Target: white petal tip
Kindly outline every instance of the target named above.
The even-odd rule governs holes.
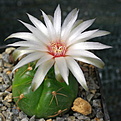
[[[88,93],[89,89],[86,85],[85,87],[83,87]]]
[[[107,35],[111,33],[112,32],[106,31],[104,31],[104,35]]]
[[[31,88],[33,92],[37,89],[37,84],[36,83],[32,83]]]
[[[9,38],[8,36],[5,40],[4,38],[4,41],[8,40]]]
[[[89,91],[89,89],[87,85],[88,84],[82,84],[84,85],[80,85],[87,91]]]
[[[11,38],[13,38],[12,34],[13,35],[12,33],[11,35],[10,35],[5,39],[3,40],[5,41]]]
[[[107,46],[106,50],[107,49],[110,48],[114,48],[111,46]]]

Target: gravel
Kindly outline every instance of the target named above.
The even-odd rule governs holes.
[[[89,89],[91,91],[87,92],[80,86],[79,87],[78,97],[80,97],[88,101],[92,107],[92,112],[91,114],[86,116],[82,114],[71,111],[71,113],[69,113],[59,117],[59,116],[54,119],[50,119],[46,120],[44,118],[38,119],[35,118],[35,116],[30,117],[28,116],[22,111],[17,107],[13,100],[12,93],[12,88],[11,83],[12,85],[12,80],[13,76],[11,72],[14,66],[14,64],[12,60],[10,55],[14,48],[8,48],[1,54],[0,55],[0,121],[106,121],[108,120],[104,120],[104,116],[102,103],[100,89],[94,66],[86,64],[80,62],[80,66],[82,69],[85,75]]]

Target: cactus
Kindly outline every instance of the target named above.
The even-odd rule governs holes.
[[[26,65],[25,65],[17,70],[16,71],[14,76],[12,88],[13,96],[14,100],[19,108],[28,115],[31,116],[35,115],[38,118],[52,118],[65,113],[69,111],[74,99],[76,98],[78,90],[78,84],[76,80],[72,75],[70,72],[69,79],[69,85],[67,85],[62,79],[61,82],[60,82],[55,79],[54,73],[54,69],[52,67],[48,73],[43,82],[40,86],[36,91],[32,91],[31,87],[31,83],[33,78],[36,71],[34,68],[35,64],[35,61],[34,63],[30,63]]]

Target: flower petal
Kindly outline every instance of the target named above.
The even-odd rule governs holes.
[[[47,27],[50,40],[51,42],[52,40],[55,41],[56,40],[55,35],[56,37],[55,28],[54,29],[53,25],[51,21],[47,15],[42,11],[42,12],[44,19],[45,23]]]
[[[34,52],[28,55],[18,62],[18,63],[14,68],[12,72],[16,70],[16,69],[21,67],[26,64],[39,59],[41,57],[43,53],[38,52]]]
[[[17,46],[26,47],[26,50],[33,50],[44,51],[48,51],[47,47],[42,43],[36,42],[20,41],[18,42],[16,42],[12,44],[8,44],[7,46],[15,46],[16,47]]]
[[[67,40],[69,36],[73,26],[77,18],[78,14],[78,13],[77,9],[75,9],[71,11],[68,15],[64,21],[63,26],[62,24],[62,28],[61,39],[63,40]]]
[[[67,16],[64,21],[62,27],[63,28],[64,28],[68,25],[66,24],[70,24],[68,23],[73,20],[75,15],[76,17],[77,15],[75,14],[79,14],[78,13],[77,9],[73,9]],[[75,20],[74,19],[74,21],[75,21]]]
[[[65,54],[68,55],[69,55],[73,57],[88,57],[92,58],[99,59],[98,57],[91,52],[84,50],[68,50],[69,51]]]
[[[50,60],[45,62],[40,65],[35,74],[34,78],[33,78],[31,87],[34,92],[39,86],[40,86],[44,79],[46,75],[49,70],[53,65],[54,64],[54,60],[52,59]]]
[[[47,44],[48,44],[49,40],[48,37],[43,34],[43,33],[33,26],[29,24],[19,20],[22,24],[28,28],[36,37],[36,39],[37,37],[39,41],[44,43]]]
[[[54,67],[55,77],[57,81],[62,82],[63,80],[63,79],[62,75],[61,75],[56,63],[55,62]]]
[[[55,29],[56,33],[57,39],[59,39],[61,30],[61,12],[59,4],[58,7],[56,9],[54,14],[53,25]]]
[[[70,41],[77,37],[77,36],[81,34],[81,32],[82,32],[88,28],[90,26],[91,26],[95,19],[91,19],[93,20],[88,20],[83,22],[75,28],[74,28],[70,34],[72,36],[69,37]]]
[[[104,36],[110,34],[110,32],[102,30],[99,30],[95,32],[90,36],[84,38],[80,41],[84,41],[97,37]]]
[[[102,60],[91,52],[83,50],[70,50],[72,51],[68,51],[67,54],[68,55],[72,56],[73,58],[79,61],[81,61],[86,63],[91,64],[97,67],[102,68],[104,67],[104,64]]]
[[[77,43],[73,45],[72,44],[69,48],[71,51],[71,49],[75,49],[76,51],[76,49],[89,50],[95,50],[104,49],[111,48],[111,46],[109,46],[102,44],[98,42],[80,42],[82,43]]]
[[[74,24],[73,25],[72,30],[73,30],[84,21],[82,20],[76,20]]]
[[[99,68],[103,68],[104,66],[104,62],[100,59],[93,58],[87,57],[74,57],[74,59],[78,60],[76,61],[81,61],[95,66]]]
[[[66,62],[64,57],[59,57],[55,58],[55,63],[56,63],[61,75],[62,75],[63,78],[67,85],[69,84],[68,81],[68,77],[69,73]]]
[[[78,36],[74,39],[72,40],[69,38],[68,42],[68,46],[75,43],[82,42],[84,41],[96,32],[99,30],[97,28],[96,30],[92,30],[84,32]]]
[[[66,57],[67,65],[70,70],[79,83],[80,83],[85,90],[88,91],[88,89],[84,75],[81,69],[77,63],[74,59],[70,57]]]
[[[39,41],[32,33],[26,32],[17,32],[19,33],[10,34],[12,35],[8,36],[5,40],[12,38],[18,38],[29,41],[33,41],[38,42]]]
[[[15,61],[20,57],[26,54],[28,54],[36,51],[34,50],[26,50],[26,48],[22,47],[20,47],[16,49],[13,53],[13,57]]]
[[[48,32],[47,34],[47,28],[46,27],[41,21],[29,14],[27,14],[32,23],[44,34],[47,36]]]
[[[35,69],[40,65],[45,62],[53,58],[53,56],[47,53],[44,53],[42,57],[40,58],[36,64]]]
[[[89,37],[91,38],[89,39],[93,38],[103,36],[110,34],[110,32],[102,30],[99,30],[97,31]]]

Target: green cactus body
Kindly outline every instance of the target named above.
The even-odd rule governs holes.
[[[74,99],[76,98],[78,91],[78,84],[76,80],[72,75],[71,73],[69,76],[69,85],[67,85],[64,81],[60,82],[55,79],[54,74],[53,68],[49,71],[46,77],[43,82],[36,91],[33,92],[31,88],[31,83],[33,78],[36,71],[35,69],[34,71],[34,63],[31,63],[19,68],[15,73],[12,88],[13,96],[14,100],[20,109],[26,113],[27,115],[31,116],[35,115],[38,118],[46,118],[55,117],[62,114],[66,113],[70,108],[72,104]]]

